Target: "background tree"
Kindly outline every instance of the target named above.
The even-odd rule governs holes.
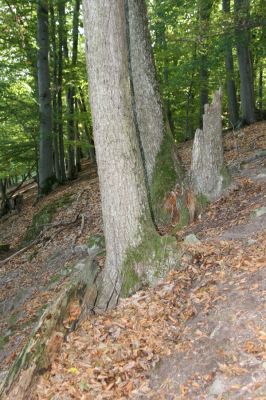
[[[40,140],[39,163],[39,194],[45,194],[51,190],[51,186],[54,178],[53,161],[52,132],[52,114],[50,88],[50,76],[48,56],[49,48],[49,33],[48,28],[49,24],[48,19],[48,2],[45,0],[37,0],[37,30],[38,46],[39,46],[37,58],[38,80],[39,105],[40,109]]]

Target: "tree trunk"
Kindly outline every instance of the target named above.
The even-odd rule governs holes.
[[[75,134],[74,109],[74,105],[75,87],[73,83],[68,87],[67,98],[68,130],[68,142],[69,140],[68,149],[68,179],[75,179],[77,176],[77,167],[75,161],[75,152],[74,148]],[[71,66],[72,74],[75,74],[75,69],[77,61],[78,43],[79,30],[78,32],[79,24],[79,20],[80,0],[75,0],[73,17],[72,36],[72,55]]]
[[[260,119],[263,120],[263,65],[261,65],[259,70],[259,74],[258,91],[259,105],[259,109]]]
[[[64,16],[65,14],[64,9],[65,5],[65,1],[59,1],[58,4],[59,23],[58,32],[59,43],[58,46],[58,88],[57,97],[58,105],[57,109],[58,113],[58,131],[59,151],[60,173],[60,181],[65,183],[66,179],[65,166],[64,147],[63,126],[63,113],[62,96],[63,74],[63,57],[64,35]]]
[[[83,119],[83,123],[85,135],[88,141],[89,146],[88,155],[88,159],[93,163],[97,162],[96,161],[95,147],[94,144],[92,128],[87,121],[87,119]],[[79,91],[80,95],[79,107],[82,112],[86,114],[87,113],[87,109],[84,95],[82,90],[80,87]]]
[[[53,161],[53,153],[51,133],[52,133],[52,114],[50,88],[50,77],[48,56],[49,48],[48,17],[48,7],[47,0],[37,0],[37,30],[38,46],[39,46],[37,58],[38,78],[39,103],[40,115],[40,140],[39,163],[39,191],[40,195],[47,194],[51,189],[54,180]]]
[[[128,50],[126,36],[125,6],[123,0],[100,0],[96,2],[92,0],[84,0],[84,23],[87,40],[86,48],[92,113],[94,126],[94,136],[102,202],[102,207],[107,256],[103,274],[103,282],[100,295],[97,299],[96,309],[104,310],[117,304],[123,282],[123,270],[129,250],[139,245],[142,239],[145,225],[155,232],[150,216],[144,174],[143,164],[132,110],[128,66]]]
[[[50,2],[50,8],[51,30],[52,51],[53,67],[53,76],[52,97],[53,119],[53,133],[54,155],[54,165],[56,178],[59,182],[61,181],[60,168],[59,158],[58,137],[58,130],[57,99],[57,82],[58,76],[57,78],[58,62],[57,55],[56,32],[56,28],[54,11],[54,7],[52,2]]]
[[[144,163],[146,182],[149,193],[149,199],[156,223],[163,222],[165,216],[162,212],[162,201],[167,191],[171,190],[182,176],[182,172],[171,132],[164,129],[162,106],[158,86],[156,79],[156,74],[149,33],[148,26],[146,6],[144,0],[126,0],[127,24],[127,33],[129,53],[129,72],[131,84],[132,98],[132,106],[137,132],[139,137],[142,156]]]
[[[200,32],[201,30],[200,38],[201,42],[200,55],[200,69],[199,73],[200,85],[200,113],[199,117],[200,123],[200,127],[202,127],[204,108],[205,104],[208,104],[208,100],[209,92],[208,87],[209,73],[208,66],[209,68],[208,53],[208,44],[207,40],[204,36],[204,32],[208,29],[208,27],[212,6],[213,0],[199,0],[199,12]]]
[[[208,200],[214,200],[218,198],[221,193],[223,188],[229,183],[229,174],[224,166],[223,155],[222,130],[221,111],[221,99],[220,92],[216,91],[214,95],[212,105],[205,104],[205,112],[203,116],[203,130],[197,129],[193,143],[191,173],[192,182],[195,193],[206,196]]]
[[[226,77],[227,93],[228,101],[229,121],[233,129],[237,124],[239,119],[237,99],[236,91],[236,87],[234,77],[234,65],[233,61],[232,48],[231,39],[230,35],[226,35],[225,39],[226,41],[225,59],[226,71]],[[230,0],[223,0],[223,11],[226,15],[230,15]]]
[[[249,0],[234,0],[234,9],[236,24],[236,41],[240,79],[240,92],[241,104],[242,118],[245,123],[250,124],[255,122],[255,105],[253,73],[252,58],[251,54],[248,28],[245,26],[248,24],[249,12]]]

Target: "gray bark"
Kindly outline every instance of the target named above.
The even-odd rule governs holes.
[[[74,109],[75,109],[74,104],[75,88],[74,84],[71,84],[68,89],[67,96],[67,103],[68,125],[67,123],[68,131],[68,138],[69,142],[68,149],[68,177],[70,180],[76,178],[77,174],[77,167],[75,161],[75,151],[73,143],[75,139],[75,132]],[[72,75],[75,74],[75,69],[77,61],[78,46],[78,42],[79,32],[78,33],[79,22],[80,0],[75,0],[74,7],[73,19],[72,32],[72,54],[71,65]],[[71,78],[73,82],[73,75]]]
[[[242,118],[245,123],[250,124],[255,122],[255,105],[253,73],[252,59],[250,47],[249,33],[245,25],[247,25],[249,14],[249,0],[234,0],[234,9],[236,24],[236,40],[238,61],[240,77],[240,92],[241,104]]]
[[[65,164],[64,149],[63,126],[63,113],[62,96],[63,74],[63,57],[64,35],[64,16],[65,14],[64,9],[65,5],[65,1],[59,1],[58,4],[59,23],[58,32],[58,88],[57,99],[58,105],[57,103],[58,119],[58,133],[59,151],[60,173],[60,182],[66,182]]]
[[[199,10],[199,15],[201,35],[200,63],[199,79],[200,77],[200,114],[199,118],[200,122],[200,126],[202,127],[202,118],[204,111],[205,104],[209,103],[208,102],[209,91],[208,88],[209,73],[208,66],[208,44],[206,39],[204,36],[204,32],[208,29],[208,25],[212,8],[213,0],[198,0]]]
[[[128,16],[127,14],[130,67],[130,75],[132,87],[133,108],[140,137],[148,183],[151,186],[156,159],[156,157],[160,149],[164,133],[162,106],[156,79],[156,72],[151,47],[145,2],[142,0],[127,0]]]
[[[39,49],[38,50],[37,58],[38,80],[39,101],[40,119],[40,140],[39,163],[39,190],[40,194],[45,194],[45,192],[49,191],[50,187],[49,179],[54,178],[53,165],[53,153],[51,133],[52,133],[52,110],[51,106],[50,83],[49,63],[48,59],[49,45],[48,18],[48,5],[46,0],[37,0],[37,36]]]
[[[221,96],[219,91],[214,93],[212,104],[205,104],[205,112],[203,116],[203,130],[197,129],[193,143],[192,156],[191,175],[193,188],[196,194],[201,194],[207,197],[208,200],[214,200],[219,197],[225,184],[223,166],[224,166],[223,155],[222,130],[221,111]]]
[[[116,304],[120,293],[122,282],[122,270],[126,255],[130,247],[138,245],[142,238],[142,227],[146,219],[146,224],[152,224],[148,211],[148,202],[145,184],[144,171],[131,104],[131,96],[128,67],[128,50],[126,36],[125,4],[123,0],[84,0],[84,23],[87,41],[86,47],[91,103],[94,131],[94,136],[102,202],[102,208],[107,256],[102,279],[103,279],[102,290],[97,299],[96,309],[103,310]]]
[[[226,75],[227,95],[228,99],[228,103],[229,119],[230,123],[234,128],[237,124],[239,119],[238,108],[235,80],[234,79],[234,67],[232,50],[231,37],[225,37],[226,43],[225,55]],[[223,8],[223,12],[226,14],[230,14],[230,0],[223,0],[222,4]]]
[[[54,7],[52,2],[50,2],[50,8],[51,30],[52,53],[53,65],[53,75],[52,98],[53,120],[53,130],[52,128],[53,133],[54,157],[54,161],[55,175],[57,180],[59,181],[61,180],[60,171],[59,155],[58,140],[58,135],[57,102],[57,79],[58,63],[57,54],[56,31],[56,27],[55,20]]]

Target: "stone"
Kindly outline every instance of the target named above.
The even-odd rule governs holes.
[[[187,244],[199,244],[200,242],[200,241],[196,236],[195,234],[191,234],[187,235],[184,239],[184,242]]]
[[[265,214],[266,214],[266,207],[260,207],[262,208],[258,208],[253,211],[253,215],[256,217],[260,217]]]
[[[225,384],[222,377],[216,377],[216,378],[210,387],[209,392],[210,395],[214,396],[218,396],[223,394],[226,388]]]

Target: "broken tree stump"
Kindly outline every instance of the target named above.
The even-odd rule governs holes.
[[[197,129],[195,134],[192,151],[191,178],[193,189],[197,195],[203,195],[210,201],[216,200],[220,195],[223,190],[230,182],[230,175],[224,163],[223,151],[221,109],[221,90],[214,92],[212,104],[206,104],[204,108],[203,123],[203,129]]]

